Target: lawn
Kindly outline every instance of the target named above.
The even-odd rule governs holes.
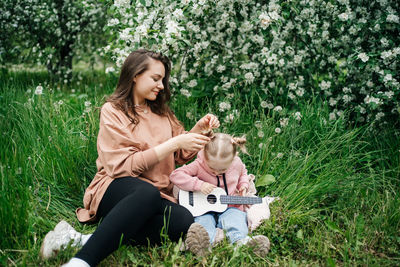
[[[269,110],[253,104],[258,92],[236,92],[231,102],[238,115],[225,122],[225,115],[212,99],[177,96],[171,104],[176,115],[188,129],[204,114],[211,112],[219,116],[222,123],[221,131],[238,136],[247,135],[249,155],[240,155],[249,172],[260,180],[268,174],[275,178],[257,187],[259,196],[271,195],[280,197],[271,206],[271,218],[256,229],[255,234],[265,234],[271,241],[271,250],[266,258],[257,257],[246,246],[236,250],[226,242],[214,248],[207,258],[196,258],[192,254],[179,251],[180,244],[167,241],[156,247],[123,247],[103,261],[100,266],[152,265],[157,266],[342,266],[400,266],[400,132],[389,124],[383,129],[371,124],[349,126],[346,122],[347,113],[335,120],[329,120],[329,108],[322,100],[312,99],[300,105],[300,110]],[[86,73],[74,73],[77,77],[71,85],[63,86],[50,83],[46,72],[8,71],[3,69],[0,78],[0,118],[1,132],[0,148],[1,162],[0,229],[1,243],[0,266],[55,266],[65,262],[79,250],[71,246],[62,251],[53,259],[46,261],[40,260],[39,251],[43,237],[63,218],[78,230],[87,233],[92,233],[97,225],[80,225],[74,214],[75,208],[81,206],[84,191],[96,172],[95,161],[97,157],[96,144],[99,116],[98,109],[116,85],[117,77],[96,72]]]

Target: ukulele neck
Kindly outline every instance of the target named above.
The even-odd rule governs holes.
[[[255,204],[262,203],[262,198],[256,197],[250,197],[234,196],[230,196],[226,195],[224,196],[220,196],[220,200],[221,204],[229,204],[242,205],[242,204],[246,205],[250,205]]]

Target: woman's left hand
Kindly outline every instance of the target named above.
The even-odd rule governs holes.
[[[217,128],[220,126],[220,123],[218,119],[215,115],[211,114],[208,114],[203,117],[196,123],[198,127],[202,130],[205,130]]]

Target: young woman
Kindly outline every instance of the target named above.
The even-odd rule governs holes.
[[[185,235],[194,219],[188,210],[177,204],[172,194],[173,186],[168,177],[175,168],[175,163],[182,164],[194,157],[209,141],[209,137],[200,133],[206,129],[219,128],[219,121],[214,115],[208,114],[198,121],[191,131],[186,132],[168,106],[170,98],[169,80],[171,65],[169,59],[161,54],[145,50],[139,50],[131,53],[124,62],[116,90],[108,99],[101,109],[100,118],[100,128],[97,141],[98,158],[96,162],[97,173],[85,193],[83,201],[85,206],[76,210],[79,222],[89,222],[102,220],[95,232],[91,236],[81,239],[89,239],[81,242],[82,248],[65,266],[95,266],[119,247],[121,239],[123,244],[156,244],[161,242],[160,233],[164,230],[173,242]],[[75,234],[69,225],[64,222],[46,235],[41,250],[44,259],[51,256],[66,243],[57,239],[67,232]],[[66,241],[73,240],[75,245],[76,238],[72,237]]]
[[[202,151],[199,152],[195,161],[187,165],[181,167],[172,172],[170,180],[181,189],[188,191],[200,191],[206,195],[210,194],[217,186],[223,188],[228,195],[245,195],[249,187],[249,179],[245,165],[237,155],[237,146],[246,152],[244,145],[246,142],[246,138],[241,138],[233,137],[227,134],[220,133],[216,133]],[[194,218],[196,223],[191,226],[196,234],[196,239],[187,238],[186,243],[189,250],[198,255],[203,255],[208,252],[210,245],[214,243],[217,231],[217,227],[224,230],[229,240],[232,244],[243,245],[247,245],[255,248],[260,256],[264,256],[268,253],[270,245],[269,239],[265,236],[259,235],[252,237],[248,237],[248,231],[247,218],[242,205],[229,205],[227,210],[223,212],[209,212],[205,214]]]

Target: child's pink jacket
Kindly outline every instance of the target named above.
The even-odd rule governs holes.
[[[176,169],[171,173],[170,178],[171,182],[173,183],[181,189],[188,191],[200,191],[202,184],[205,182],[218,186],[218,181],[216,175],[213,174],[206,163],[204,157],[204,150],[201,150],[198,154],[196,160],[189,164]],[[238,195],[237,191],[244,185],[247,189],[249,186],[249,178],[247,174],[247,169],[239,157],[235,156],[233,162],[225,173],[226,182],[229,195]],[[225,189],[222,173],[218,178],[220,181],[220,187]],[[244,210],[242,205],[229,205],[240,209]]]

